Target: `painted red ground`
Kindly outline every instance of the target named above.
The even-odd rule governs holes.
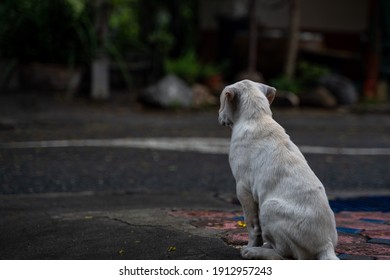
[[[339,237],[339,240],[336,252],[341,259],[390,259],[390,213],[374,212],[349,212],[346,211],[335,214]],[[219,236],[228,244],[232,246],[239,247],[245,245],[247,241],[247,235],[244,220],[241,212],[228,212],[218,211],[196,210],[188,211],[184,210],[169,211],[169,214],[175,217],[187,218],[189,223],[196,227],[217,231]]]

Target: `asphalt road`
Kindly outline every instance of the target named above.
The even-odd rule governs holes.
[[[167,150],[162,148],[139,148],[108,145],[82,146],[89,141],[63,141],[55,143],[80,143],[63,147],[39,147],[43,142],[25,145],[29,141],[76,140],[92,139],[97,143],[110,143],[110,139],[154,139],[164,137],[167,143],[179,137],[209,139],[223,139],[226,144],[231,132],[217,124],[217,107],[204,111],[178,111],[172,112],[142,109],[132,103],[115,99],[103,104],[96,104],[80,100],[66,101],[46,96],[24,95],[0,95],[0,229],[0,259],[240,259],[239,250],[231,245],[228,237],[237,231],[210,230],[207,218],[211,213],[222,213],[223,220],[229,221],[228,216],[242,211],[235,198],[235,188],[226,153],[222,149],[215,153]],[[298,146],[305,147],[305,155],[310,165],[324,183],[329,197],[340,198],[342,194],[348,196],[390,194],[390,114],[352,114],[347,112],[312,110],[287,110],[275,109],[274,116]],[[372,250],[368,243],[354,245],[346,244],[340,252],[347,253],[345,258],[362,258],[361,245],[373,255],[383,255],[383,247]],[[347,155],[338,152],[338,148],[351,148],[364,153]],[[184,209],[187,216],[173,215],[178,209]],[[345,207],[346,203],[337,199],[333,201]],[[358,202],[359,209],[368,203]],[[15,148],[15,142],[25,148]],[[220,225],[221,219],[214,221]]]
[[[227,156],[223,154],[213,154],[116,147],[64,147],[60,148],[0,148],[0,194],[22,194],[56,192],[117,192],[143,192],[182,191],[187,192],[206,191],[213,192],[217,195],[228,193],[234,195],[234,181],[229,168]],[[87,102],[68,102],[29,96],[32,102],[3,95],[0,117],[0,142],[5,143],[27,141],[77,139],[110,139],[134,137],[209,137],[229,138],[230,130],[217,125],[217,108],[199,112],[172,112],[148,110],[127,107],[128,104],[91,104]],[[390,148],[390,114],[355,114],[337,111],[307,110],[288,110],[274,109],[274,117],[286,130],[296,144],[303,145],[330,147]],[[305,154],[309,163],[329,192],[377,192],[390,191],[390,155],[339,155],[325,154]]]

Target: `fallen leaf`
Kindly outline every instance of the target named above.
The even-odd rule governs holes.
[[[171,246],[168,248],[168,252],[172,252],[176,251],[176,246]]]
[[[239,227],[244,227],[242,228],[246,227],[246,223],[243,221],[237,221],[237,223]]]

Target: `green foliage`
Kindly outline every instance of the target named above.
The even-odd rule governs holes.
[[[199,75],[200,70],[201,66],[198,62],[196,58],[195,53],[191,51],[176,59],[166,59],[164,63],[165,70],[167,73],[174,74],[178,76],[186,81],[191,84],[195,82]]]
[[[52,62],[68,64],[82,63],[90,60],[94,52],[95,42],[90,21],[90,16],[91,10],[86,1],[66,0],[41,0],[37,1],[27,0],[3,0],[0,4],[0,51],[2,56],[17,59],[23,61],[31,61]]]
[[[326,67],[317,64],[313,64],[306,61],[303,61],[298,64],[297,71],[300,82],[303,86],[309,86],[316,82],[322,77],[328,74],[329,74],[330,70]]]
[[[169,13],[166,9],[161,9],[157,11],[155,18],[155,30],[150,34],[148,38],[151,43],[156,46],[157,46],[160,51],[160,52],[164,53],[168,52],[171,48],[174,42],[174,40],[173,36],[169,30],[169,25],[171,21],[171,17]]]
[[[111,0],[112,4],[112,8],[110,13],[109,22],[109,27],[112,32],[111,41],[111,45],[115,46],[119,51],[123,52],[130,48],[134,48],[141,49],[144,47],[140,41],[139,41],[141,30],[139,23],[139,17],[137,12],[139,8],[137,0]]]
[[[278,89],[292,92],[298,94],[307,88],[312,86],[317,83],[320,78],[328,74],[331,71],[327,68],[316,64],[312,64],[305,61],[303,61],[298,64],[296,78],[290,79],[284,75],[270,81],[271,85]]]
[[[27,62],[36,61],[71,65],[76,64],[88,64],[94,59],[97,49],[97,38],[94,23],[96,16],[96,10],[93,5],[95,1],[83,0],[2,0],[0,4],[0,56]],[[139,0],[107,0],[110,11],[108,25],[111,31],[108,39],[109,51],[114,49],[120,52],[133,48],[141,49],[145,47],[139,42],[140,28],[138,14]]]
[[[300,83],[299,80],[293,79],[289,79],[289,78],[285,76],[280,76],[282,77],[279,77],[270,81],[270,83],[271,85],[279,90],[282,90],[295,93],[298,94],[300,91],[301,93],[302,88]]]
[[[22,62],[37,62],[56,63],[68,65],[88,65],[95,58],[98,50],[98,40],[95,28],[95,22],[97,15],[95,5],[97,1],[83,0],[0,0],[0,57]],[[189,52],[195,44],[195,24],[196,0],[168,0],[164,1],[152,0],[105,0],[109,11],[108,26],[110,31],[109,36],[104,44],[106,49],[115,60],[125,61],[130,52],[146,54],[154,59],[153,63],[159,64],[172,54],[187,53],[181,58],[186,65],[182,65],[178,62],[168,61],[168,68],[174,72],[178,72],[192,80],[197,79],[206,73],[215,71],[211,65],[199,65],[195,56]],[[155,65],[156,69],[161,65]],[[185,69],[188,65],[189,69]]]
[[[202,79],[218,74],[221,72],[223,67],[218,67],[212,64],[203,64],[201,69],[199,77]]]
[[[218,68],[210,64],[205,64],[200,62],[196,55],[194,51],[188,51],[182,56],[176,59],[166,59],[164,63],[164,68],[167,73],[174,74],[188,82],[190,85],[198,81],[214,74],[218,73]]]

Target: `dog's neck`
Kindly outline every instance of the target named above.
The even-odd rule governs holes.
[[[235,119],[234,123],[246,122],[250,123],[253,122],[258,124],[267,119],[272,119],[272,112],[269,107],[265,108],[259,104],[253,103],[250,101],[248,101],[240,105],[239,107],[235,114]]]
[[[233,134],[236,130],[236,132],[242,131],[240,132],[247,133],[244,131],[251,130],[251,131],[255,130],[259,132],[267,130],[267,124],[270,122],[275,122],[272,117],[272,115],[264,112],[253,112],[251,113],[247,112],[243,112],[239,115],[238,115],[233,124],[231,128],[232,128]]]
[[[272,112],[269,106],[264,106],[264,100],[260,100],[258,97],[249,95],[248,98],[240,98],[237,110],[237,115],[241,118],[243,118],[249,120],[256,119],[260,119],[265,117],[268,116],[272,117]]]
[[[231,127],[232,129],[232,139],[245,139],[247,140],[255,138],[257,139],[266,138],[271,135],[274,137],[283,138],[288,137],[283,128],[272,118],[272,114],[263,111],[261,112],[257,112],[250,115],[246,113],[241,114],[236,120]],[[272,129],[269,128],[272,127]]]

